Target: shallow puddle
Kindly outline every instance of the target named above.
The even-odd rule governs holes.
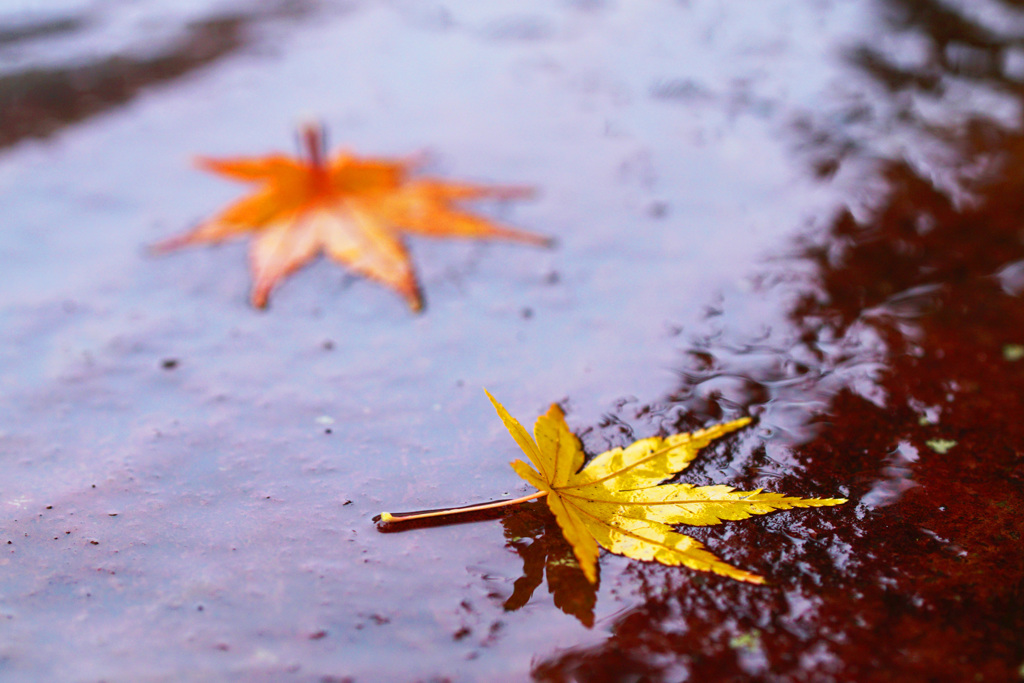
[[[1016,680],[1024,669],[1024,554],[1019,550],[1024,497],[1021,414],[1024,373],[1024,136],[1024,14],[1011,2],[772,0],[730,7],[711,2],[286,3],[142,2],[127,5],[65,0],[46,9],[0,10],[0,259],[0,676],[5,680],[774,680]],[[410,240],[428,306],[418,317],[395,294],[322,261],[287,279],[264,312],[249,308],[245,241],[153,257],[146,246],[184,230],[238,196],[240,189],[190,167],[189,157],[292,151],[296,126],[311,115],[325,122],[334,145],[377,156],[427,152],[429,173],[445,178],[537,186],[537,199],[475,206],[485,216],[557,238],[552,250],[500,243]],[[768,578],[766,587],[603,555],[596,589],[585,581],[544,504],[385,534],[370,521],[382,510],[433,508],[522,495],[530,490],[506,464],[519,454],[481,391],[484,385],[525,424],[558,401],[589,452],[750,414],[756,424],[706,450],[682,478],[810,497],[849,496],[843,507],[783,512],[715,527],[685,529],[730,563]]]

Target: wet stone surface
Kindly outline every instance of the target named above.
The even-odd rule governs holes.
[[[767,1],[730,7],[710,2],[287,3],[150,1],[118,5],[62,0],[43,8],[0,9],[0,472],[0,678],[6,681],[267,680],[1009,681],[1024,675],[1024,553],[1020,550],[1024,494],[1024,133],[1024,10],[1009,0]],[[537,186],[536,200],[473,207],[494,219],[557,238],[556,248],[410,240],[428,308],[416,317],[389,291],[321,261],[287,280],[264,313],[249,308],[245,241],[154,258],[146,246],[183,230],[238,196],[238,189],[190,168],[188,155],[249,155],[291,149],[296,125],[311,115],[323,120],[334,144],[376,156],[426,152],[432,176]],[[434,508],[526,494],[528,488],[506,465],[518,453],[479,388],[485,386],[525,423],[557,400],[589,452],[750,414],[755,424],[707,449],[682,478],[809,497],[848,496],[843,507],[783,512],[715,527],[684,529],[729,563],[767,577],[766,587],[603,555],[597,587],[583,578],[544,503],[383,534],[370,520],[382,510]]]

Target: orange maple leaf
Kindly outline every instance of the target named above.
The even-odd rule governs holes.
[[[551,240],[539,235],[496,225],[485,219],[453,207],[454,201],[483,198],[518,198],[530,194],[529,188],[453,183],[427,178],[411,180],[407,174],[413,162],[356,157],[342,151],[328,161],[323,154],[323,134],[318,126],[308,126],[302,129],[306,158],[294,158],[279,154],[250,158],[215,159],[201,158],[197,161],[202,168],[239,181],[259,183],[258,189],[185,234],[155,244],[154,251],[164,252],[190,244],[220,241],[247,232],[257,233],[249,255],[254,278],[251,300],[254,307],[265,307],[272,288],[287,275],[322,253],[359,273],[378,280],[402,294],[414,311],[423,308],[420,288],[402,237],[406,233],[434,237],[508,240],[547,246]]]

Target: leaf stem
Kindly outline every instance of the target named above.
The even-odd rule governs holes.
[[[305,147],[308,163],[315,169],[321,170],[325,167],[324,160],[325,150],[323,128],[319,123],[314,122],[310,122],[303,125],[301,129],[302,142]]]
[[[547,491],[539,491],[532,494],[513,499],[505,499],[478,504],[452,508],[404,512],[393,513],[383,512],[373,520],[385,523],[395,523],[427,518],[438,517],[499,508],[518,504],[543,497],[547,495]]]

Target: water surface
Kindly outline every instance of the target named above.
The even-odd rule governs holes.
[[[711,2],[283,3],[141,2],[130,5],[68,1],[0,13],[0,259],[0,548],[0,673],[5,680],[783,680],[1011,680],[1024,664],[1021,436],[1024,140],[1019,129],[1024,79],[1024,17],[1013,2],[770,0],[734,8]],[[394,294],[321,261],[287,280],[264,313],[249,308],[244,242],[153,258],[145,247],[190,226],[239,194],[239,188],[191,168],[190,156],[292,151],[296,125],[313,115],[328,125],[332,143],[366,154],[427,153],[435,176],[537,186],[537,200],[478,207],[493,218],[557,238],[557,248],[413,240],[428,311],[412,316]],[[604,555],[596,592],[581,579],[542,504],[468,523],[381,534],[370,520],[378,511],[465,504],[528,491],[506,464],[517,452],[480,390],[485,385],[525,423],[558,400],[589,452],[750,413],[757,424],[708,451],[685,479],[852,500],[841,508],[788,512],[692,532],[725,560],[769,578],[765,588]]]

